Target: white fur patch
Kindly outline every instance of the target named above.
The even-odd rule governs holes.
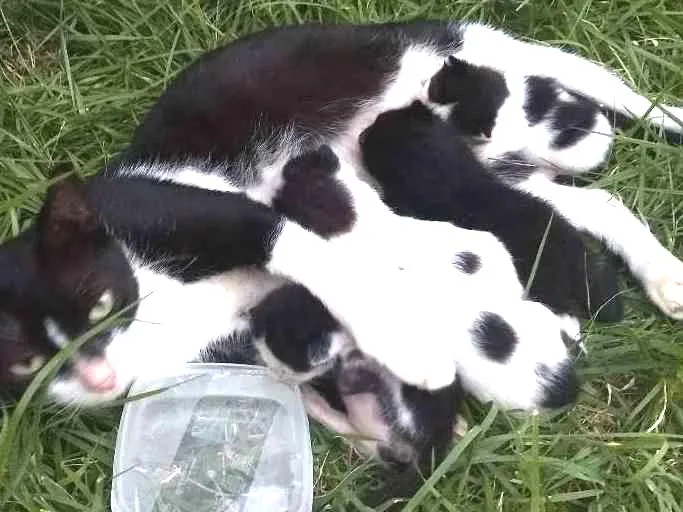
[[[64,403],[77,402],[83,404],[96,403],[112,399],[121,394],[136,377],[163,372],[197,358],[203,348],[216,339],[245,328],[243,312],[275,288],[283,284],[283,280],[256,269],[240,269],[215,277],[187,284],[140,264],[134,269],[140,292],[140,299],[135,318],[127,328],[114,330],[112,340],[105,352],[106,358],[114,368],[117,376],[117,387],[111,392],[99,394],[88,391],[75,379],[59,379],[50,385],[50,394],[58,401]]]

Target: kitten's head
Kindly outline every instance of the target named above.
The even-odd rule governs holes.
[[[109,234],[88,202],[83,184],[75,180],[64,180],[50,188],[35,227],[0,248],[0,391],[21,392],[47,361],[70,341],[81,337],[108,319],[112,319],[110,327],[91,335],[59,372],[55,380],[49,384],[49,393],[59,401],[97,401],[121,394],[127,383],[120,380],[105,357],[105,351],[115,333],[126,328],[138,297],[137,285],[131,268],[121,246]]]

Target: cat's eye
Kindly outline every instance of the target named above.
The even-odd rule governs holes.
[[[90,311],[88,316],[90,323],[95,323],[102,320],[111,313],[114,305],[114,297],[111,290],[106,290],[99,298]]]
[[[22,362],[11,365],[9,369],[10,373],[18,377],[29,377],[36,373],[44,365],[46,358],[41,355],[35,355]]]

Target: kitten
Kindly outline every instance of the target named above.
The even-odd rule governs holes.
[[[623,315],[618,286],[615,265],[610,265],[606,256],[589,249],[580,233],[559,215],[553,215],[553,209],[535,197],[506,185],[477,159],[465,137],[481,130],[490,132],[489,120],[477,121],[475,114],[442,120],[419,100],[406,108],[383,113],[361,136],[361,151],[365,168],[369,174],[381,187],[383,200],[398,214],[425,219],[446,221],[470,229],[485,229],[497,236],[511,253],[517,271],[523,282],[530,282],[529,297],[551,307],[556,313],[605,321],[619,321]],[[478,259],[473,256],[461,262],[473,272],[477,271]],[[468,112],[466,97],[459,104],[459,112]],[[474,101],[477,111],[489,115],[485,109],[479,109],[480,102]],[[463,132],[463,124],[471,131]],[[489,92],[485,86],[480,91]]]

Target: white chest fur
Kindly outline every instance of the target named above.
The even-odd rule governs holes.
[[[276,287],[282,284],[283,280],[257,269],[241,269],[192,283],[184,283],[144,266],[138,266],[135,272],[140,287],[140,299],[135,318],[128,328],[117,333],[107,349],[107,356],[120,375],[133,378],[138,375],[162,370],[195,359],[206,345],[216,339],[245,328],[244,312]]]

